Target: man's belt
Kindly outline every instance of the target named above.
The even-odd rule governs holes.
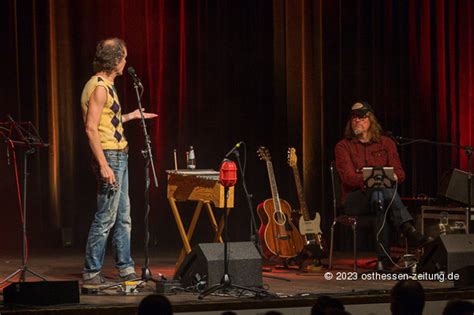
[[[128,153],[129,149],[129,148],[128,144],[127,146],[121,149],[105,149],[102,151],[115,152],[119,152]]]

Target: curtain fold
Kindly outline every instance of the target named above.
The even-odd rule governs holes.
[[[60,184],[60,144],[59,135],[60,131],[59,126],[60,115],[59,111],[58,68],[57,52],[56,48],[58,44],[56,36],[57,35],[56,2],[53,0],[49,0],[49,15],[50,19],[49,30],[50,50],[49,59],[49,63],[50,67],[49,72],[48,111],[49,151],[49,169],[51,214],[50,219],[53,226],[59,229],[61,218],[59,209],[60,205],[61,182]]]
[[[288,146],[295,147],[301,176],[304,181],[305,198],[313,216],[315,210],[321,211],[326,205],[326,196],[329,191],[325,189],[326,174],[325,170],[326,152],[324,137],[326,126],[324,122],[323,91],[322,18],[323,18],[322,1],[283,1],[274,1],[274,76],[275,104],[286,109],[285,122],[274,122],[288,128]],[[290,189],[292,204],[295,208],[299,208],[298,200],[294,189]],[[290,172],[288,179],[290,186],[294,187],[293,178]]]

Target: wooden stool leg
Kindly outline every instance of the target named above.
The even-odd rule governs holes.
[[[168,198],[169,202],[177,224],[178,230],[179,232],[183,242],[184,249],[188,254],[191,250],[191,247],[188,239],[187,238],[187,234],[184,228],[178,209],[176,205],[176,202],[174,198]]]
[[[206,202],[205,204],[208,215],[211,222],[212,227],[214,231],[214,238],[213,242],[223,242],[223,240],[219,232],[219,227],[218,227],[216,219],[214,215],[213,210],[210,204]]]
[[[203,204],[202,200],[201,202],[200,200],[196,206],[194,214],[191,221],[187,235],[188,240],[190,241],[192,237],[200,215],[202,208]]]
[[[183,248],[181,252],[178,260],[176,263],[176,269],[178,269],[184,258],[186,254],[191,253],[190,239],[187,235],[192,236],[200,212],[202,207],[202,203],[197,205],[196,210],[193,216],[192,222],[188,232],[186,232],[180,216],[179,211],[176,204],[176,200],[173,198],[168,198],[169,202],[177,224],[179,232],[183,242]]]
[[[187,239],[189,243],[190,243],[201,212],[203,204],[200,200],[197,204],[187,233]],[[185,257],[189,252],[185,252],[184,247],[181,251],[177,261],[176,266],[180,267],[178,266],[181,264]]]

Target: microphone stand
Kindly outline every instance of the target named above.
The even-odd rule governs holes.
[[[228,232],[228,205],[227,203],[229,195],[229,191],[230,185],[224,185],[224,214],[223,212],[224,220],[223,228],[224,240],[224,273],[219,284],[214,285],[208,288],[201,293],[198,297],[201,301],[205,297],[219,290],[224,290],[222,291],[227,292],[231,289],[235,289],[239,290],[252,292],[256,294],[256,296],[261,296],[269,293],[265,289],[253,288],[243,286],[232,283],[231,277],[229,273]]]
[[[153,157],[151,147],[151,140],[147,130],[141,102],[141,97],[144,91],[143,86],[137,77],[133,76],[134,81],[133,86],[135,90],[140,114],[141,124],[143,130],[145,147],[141,152],[144,158],[145,164],[145,189],[144,194],[145,210],[144,223],[145,229],[144,252],[144,265],[142,268],[141,280],[147,281],[151,280],[157,283],[159,280],[153,278],[149,266],[149,241],[150,237],[149,232],[149,221],[150,205],[149,201],[150,183],[150,174],[149,170],[151,165],[154,182],[154,186],[158,188],[158,182],[153,160]],[[164,276],[160,273],[159,275],[161,280],[165,280]],[[139,93],[139,87],[141,90]]]
[[[425,139],[414,139],[402,137],[395,137],[396,140],[407,141],[403,143],[399,143],[400,146],[404,146],[409,145],[416,143],[424,143],[437,146],[443,146],[450,147],[463,150],[467,158],[467,201],[468,205],[466,209],[466,231],[469,233],[473,233],[474,229],[471,230],[471,209],[472,205],[471,194],[472,174],[471,165],[471,158],[474,147],[470,146],[462,145],[446,142],[438,142]]]
[[[242,179],[241,183],[246,197],[251,219],[250,238],[251,241],[254,245],[259,253],[261,257],[264,257],[260,239],[259,237],[257,225],[254,213],[253,211],[252,196],[248,191],[245,178],[245,174],[241,164],[240,153],[235,146],[226,156],[227,157],[233,154],[236,156],[239,171]],[[268,275],[262,275],[265,277],[289,282],[290,280],[281,277]],[[245,142],[242,142],[244,145],[245,147]],[[266,271],[272,271],[271,270]]]
[[[232,153],[234,154],[237,160],[238,166],[239,171],[242,179],[241,183],[246,197],[248,207],[250,212],[251,224],[250,239],[251,241],[257,249],[260,255],[262,256],[262,251],[261,244],[259,238],[257,226],[254,213],[253,211],[252,196],[248,191],[246,183],[245,176],[241,163],[240,157],[240,153],[234,149]]]

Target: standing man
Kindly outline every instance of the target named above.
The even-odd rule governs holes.
[[[133,259],[131,258],[130,247],[131,226],[130,207],[128,188],[128,144],[124,134],[123,123],[140,118],[141,114],[138,109],[130,113],[122,115],[120,102],[114,84],[115,77],[122,75],[126,63],[127,51],[125,42],[118,38],[108,38],[98,43],[93,64],[94,74],[85,85],[81,98],[81,103],[86,132],[94,159],[94,167],[98,179],[97,202],[97,210],[89,232],[86,248],[83,276],[83,283],[89,285],[102,285],[107,283],[101,274],[109,232],[114,228],[112,242],[114,251],[115,265],[118,270],[120,280],[124,281],[136,278]],[[146,119],[157,117],[155,113],[142,113]]]
[[[382,226],[386,209],[393,198],[387,217],[388,221],[381,233],[381,241],[385,248],[389,251],[390,225],[402,233],[415,245],[421,247],[434,240],[419,233],[412,224],[413,219],[397,193],[394,197],[394,189],[383,188],[377,189],[364,189],[362,167],[393,167],[396,180],[401,183],[405,180],[405,174],[395,144],[391,138],[382,135],[382,129],[375,116],[372,107],[366,102],[357,102],[352,106],[349,120],[346,126],[344,139],[337,143],[335,150],[336,167],[342,182],[342,190],[344,210],[347,215],[356,215],[374,213],[376,218],[377,232]],[[379,261],[377,268],[382,269],[384,264],[389,264],[389,259],[377,244],[377,253]],[[383,205],[382,209],[376,206],[380,201]]]

